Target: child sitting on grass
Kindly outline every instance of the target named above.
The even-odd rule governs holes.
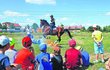
[[[74,39],[71,39],[71,41],[70,39],[68,43],[70,47],[67,51],[66,49],[65,58],[65,67],[69,70],[79,70],[79,66],[82,64],[82,60],[80,51],[76,49],[75,50],[76,42]]]
[[[14,63],[21,64],[21,66],[23,70],[34,70],[34,59],[35,59],[35,55],[34,55],[34,49],[33,50],[31,50],[33,48],[31,46],[32,44],[31,38],[27,36],[22,39],[22,45],[23,45],[23,48],[21,50],[18,51],[18,53],[16,54]],[[30,48],[31,48],[31,49]]]
[[[12,63],[13,65],[15,54],[18,52],[14,49],[15,45],[14,47],[15,43],[15,40],[13,38],[9,38],[10,42],[10,46],[8,50],[5,51],[5,55],[7,55],[9,57],[11,65]]]
[[[63,59],[60,53],[61,53],[60,47],[61,46],[58,45],[54,46],[53,50],[54,48],[54,53],[50,55],[52,55],[51,59],[53,70],[57,70],[55,69],[59,70],[63,70]]]
[[[88,67],[90,63],[90,56],[88,52],[84,50],[81,46],[76,46],[78,47],[74,47],[81,52],[82,60],[82,66],[84,67]]]
[[[38,63],[39,65],[38,66],[38,70],[52,70],[52,66],[50,62],[50,55],[51,54],[47,53],[47,45],[43,43],[41,43],[39,47],[41,52],[41,53],[37,55],[35,59]]]
[[[3,35],[1,36],[0,37],[0,70],[12,70],[13,68],[14,67],[14,70],[18,70],[19,67],[20,69],[20,65],[16,64],[11,65],[10,62],[9,57],[4,54],[7,49],[9,49],[10,45],[9,44],[9,38]],[[13,67],[11,67],[12,65]]]

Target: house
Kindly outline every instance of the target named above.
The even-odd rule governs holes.
[[[15,23],[14,22],[15,30],[20,30],[21,26],[19,24]]]
[[[72,26],[64,26],[65,29],[74,30],[78,30],[82,29],[83,26],[81,25],[76,25]]]
[[[6,25],[8,29],[12,23],[10,22],[4,22],[3,21],[2,26],[5,25]]]
[[[6,25],[8,30],[9,28],[10,30],[10,26],[13,24],[15,28],[15,30],[20,30],[21,26],[19,24],[15,23],[7,22],[3,22],[2,25]]]
[[[4,25],[8,26],[7,27],[6,31],[11,32],[20,32],[21,30],[21,26],[19,24],[15,23],[8,22],[4,22],[3,21],[2,26]],[[12,25],[13,25],[13,26],[12,27]]]

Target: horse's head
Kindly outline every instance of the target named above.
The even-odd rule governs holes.
[[[40,26],[41,28],[44,24],[42,19],[40,19]]]
[[[40,27],[45,26],[49,26],[49,24],[46,20],[42,19],[40,21]]]

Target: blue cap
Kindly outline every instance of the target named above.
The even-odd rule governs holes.
[[[4,46],[10,42],[8,37],[4,36],[6,35],[1,35],[3,36],[0,36],[0,45],[3,46]]]
[[[47,49],[47,45],[43,43],[44,44],[40,44],[39,48],[40,46],[40,50],[46,50]]]

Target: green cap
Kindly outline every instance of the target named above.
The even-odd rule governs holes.
[[[9,38],[10,42],[10,46],[11,46],[15,44],[15,39],[11,38]]]

